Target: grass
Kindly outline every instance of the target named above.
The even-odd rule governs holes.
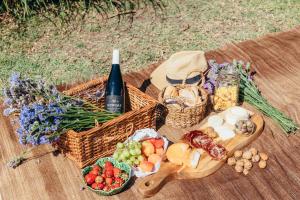
[[[67,25],[62,25],[58,19],[52,17],[52,22],[38,17],[29,18],[25,26],[18,30],[12,22],[0,27],[0,87],[5,83],[12,71],[17,71],[30,76],[43,76],[56,83],[68,83],[83,79],[89,79],[94,76],[100,76],[109,72],[111,63],[111,54],[113,46],[121,49],[122,61],[121,65],[123,73],[138,70],[158,60],[167,58],[172,54],[181,50],[211,50],[230,42],[237,42],[258,37],[267,33],[287,30],[300,24],[300,0],[267,0],[262,3],[258,0],[217,0],[213,1],[199,0],[177,0],[177,6],[169,5],[164,16],[156,17],[152,11],[144,11],[136,15],[132,24],[129,19],[123,19],[119,24],[118,19],[103,20],[95,13],[91,13],[86,17],[84,22],[76,20]]]

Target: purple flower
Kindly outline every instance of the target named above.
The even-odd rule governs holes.
[[[13,72],[10,78],[10,82],[11,86],[18,86],[20,81],[20,73],[16,72]]]
[[[39,144],[46,144],[50,143],[50,142],[47,136],[43,135],[45,136],[41,136],[39,139]]]
[[[8,106],[12,105],[13,102],[11,98],[5,98],[4,101],[4,105],[7,105]]]
[[[47,105],[39,104],[40,103],[35,103],[29,106],[24,106],[22,107],[19,119],[20,121],[20,129],[17,131],[20,138],[21,144],[28,144],[37,145],[41,144],[50,143],[58,138],[56,137],[48,137],[48,133],[53,133],[59,130],[62,117],[57,115],[63,114],[64,112],[62,108],[56,103],[51,103]]]
[[[204,89],[205,89],[211,94],[213,94],[214,90],[214,85],[209,81],[207,81],[204,85]]]
[[[18,109],[10,108],[11,107],[4,109],[3,114],[4,116],[8,116],[16,111]]]

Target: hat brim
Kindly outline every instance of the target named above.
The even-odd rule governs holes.
[[[166,68],[164,64],[164,63],[159,66],[151,73],[150,78],[151,83],[160,90],[161,90],[166,87],[170,85],[172,85],[167,81],[166,76]]]

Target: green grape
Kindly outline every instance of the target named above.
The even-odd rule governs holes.
[[[137,144],[137,146],[140,150],[142,146],[142,145],[139,141]]]
[[[135,165],[139,165],[140,162],[137,158],[134,162]]]
[[[133,149],[135,146],[136,145],[132,142],[130,142],[128,147],[130,148],[128,149]]]
[[[130,156],[130,154],[128,150],[126,149],[125,149],[122,154],[124,154],[124,155],[126,158]]]
[[[119,157],[120,160],[124,161],[126,158],[126,156],[122,153]]]
[[[124,144],[119,142],[118,144],[117,142],[117,148],[120,149],[124,148]]]
[[[122,155],[123,150],[121,149],[117,149],[116,151],[120,157],[121,153]]]
[[[140,161],[140,162],[144,160],[144,157],[141,155],[138,156],[138,161]]]
[[[141,155],[141,149],[137,148],[135,150],[135,155]]]
[[[127,163],[128,165],[133,166],[134,164],[135,163],[130,160],[128,160]]]
[[[130,154],[134,156],[136,155],[136,153],[135,149],[130,149]]]
[[[120,153],[116,152],[113,154],[113,158],[117,160],[119,160],[119,154]]]
[[[132,158],[131,156],[129,160],[132,162],[136,161],[135,160],[135,157],[133,155]]]

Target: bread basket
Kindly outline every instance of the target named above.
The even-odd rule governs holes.
[[[208,94],[204,88],[203,90],[203,86],[205,81],[203,72],[201,72],[201,81],[200,85],[198,82],[197,86],[199,93],[202,97],[202,101],[197,103],[193,106],[185,107],[178,107],[178,105],[171,104],[167,104],[165,101],[164,96],[165,88],[159,93],[159,97],[158,98],[160,103],[164,105],[167,109],[167,112],[165,120],[166,125],[168,125],[177,128],[186,128],[191,127],[197,124],[203,119],[204,119],[208,102]],[[188,73],[186,77],[183,81],[182,84],[173,85],[177,90],[178,91],[181,89],[191,87],[191,86],[186,84],[186,80],[189,75],[196,71],[191,71],[193,72]]]

